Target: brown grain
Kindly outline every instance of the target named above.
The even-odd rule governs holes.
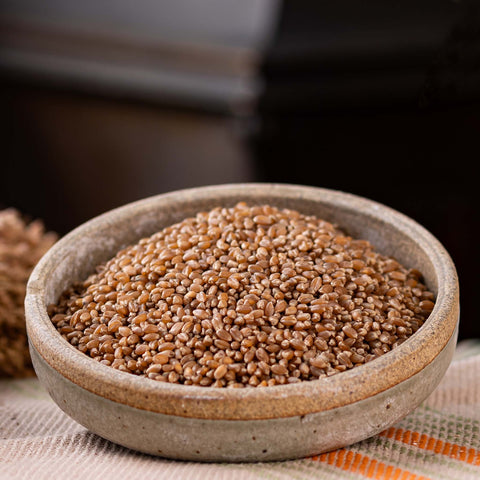
[[[64,293],[57,304],[48,307],[52,321],[67,341],[98,361],[122,371],[159,381],[192,385],[235,388],[279,385],[333,375],[370,361],[398,346],[419,329],[434,307],[434,297],[422,282],[420,273],[376,252],[368,241],[350,237],[329,222],[291,210],[282,210],[266,205],[252,207],[240,202],[233,208],[216,208],[179,222],[121,251],[81,284],[74,285]]]

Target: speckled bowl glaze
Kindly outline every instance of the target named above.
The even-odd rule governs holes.
[[[456,344],[459,309],[459,289],[455,265],[439,241],[413,220],[381,204],[343,192],[305,186],[254,183],[210,186],[178,191],[145,199],[108,212],[85,223],[57,242],[40,261],[30,277],[25,305],[27,326],[33,363],[39,379],[62,410],[91,431],[111,441],[141,452],[177,459],[205,461],[264,461],[300,458],[345,446],[369,437],[391,426],[419,405],[436,387],[450,363]],[[334,222],[354,237],[368,239],[378,251],[394,257],[406,266],[419,269],[424,275],[427,285],[437,296],[434,309],[424,325],[411,337],[396,349],[368,363],[330,377],[295,384],[253,389],[223,389],[160,383],[104,366],[78,351],[59,335],[47,315],[47,305],[56,301],[63,290],[74,281],[85,279],[97,265],[112,257],[121,248],[198,212],[218,206],[232,206],[242,200],[252,204],[266,203],[279,207],[287,207]]]

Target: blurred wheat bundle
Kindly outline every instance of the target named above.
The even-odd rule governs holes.
[[[57,238],[56,234],[52,232],[46,232],[43,224],[39,219],[27,224],[23,219],[19,212],[13,209],[0,210],[0,377],[22,377],[34,374],[28,349],[24,310],[24,302],[26,290],[26,284],[32,270],[41,257],[55,242]]]

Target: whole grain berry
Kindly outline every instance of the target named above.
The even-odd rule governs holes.
[[[81,284],[76,284],[63,293],[57,305],[48,306],[52,321],[64,338],[81,351],[101,363],[122,371],[159,381],[189,385],[238,388],[280,385],[332,375],[368,362],[396,348],[419,329],[434,307],[434,296],[422,282],[420,273],[376,252],[368,241],[352,238],[329,222],[288,209],[281,210],[268,205],[250,206],[242,202],[231,208],[215,208],[179,222],[122,250]]]

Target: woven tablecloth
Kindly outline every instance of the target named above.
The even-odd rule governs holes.
[[[0,381],[0,479],[54,480],[59,479],[146,480],[181,479],[233,480],[266,479],[388,479],[415,480],[432,479],[461,480],[465,479],[480,480],[480,342],[470,340],[459,343],[454,359],[440,385],[422,405],[393,427],[372,438],[333,452],[295,461],[242,464],[199,463],[174,461],[141,454],[116,445],[91,433],[64,414],[49,397],[36,378]]]

